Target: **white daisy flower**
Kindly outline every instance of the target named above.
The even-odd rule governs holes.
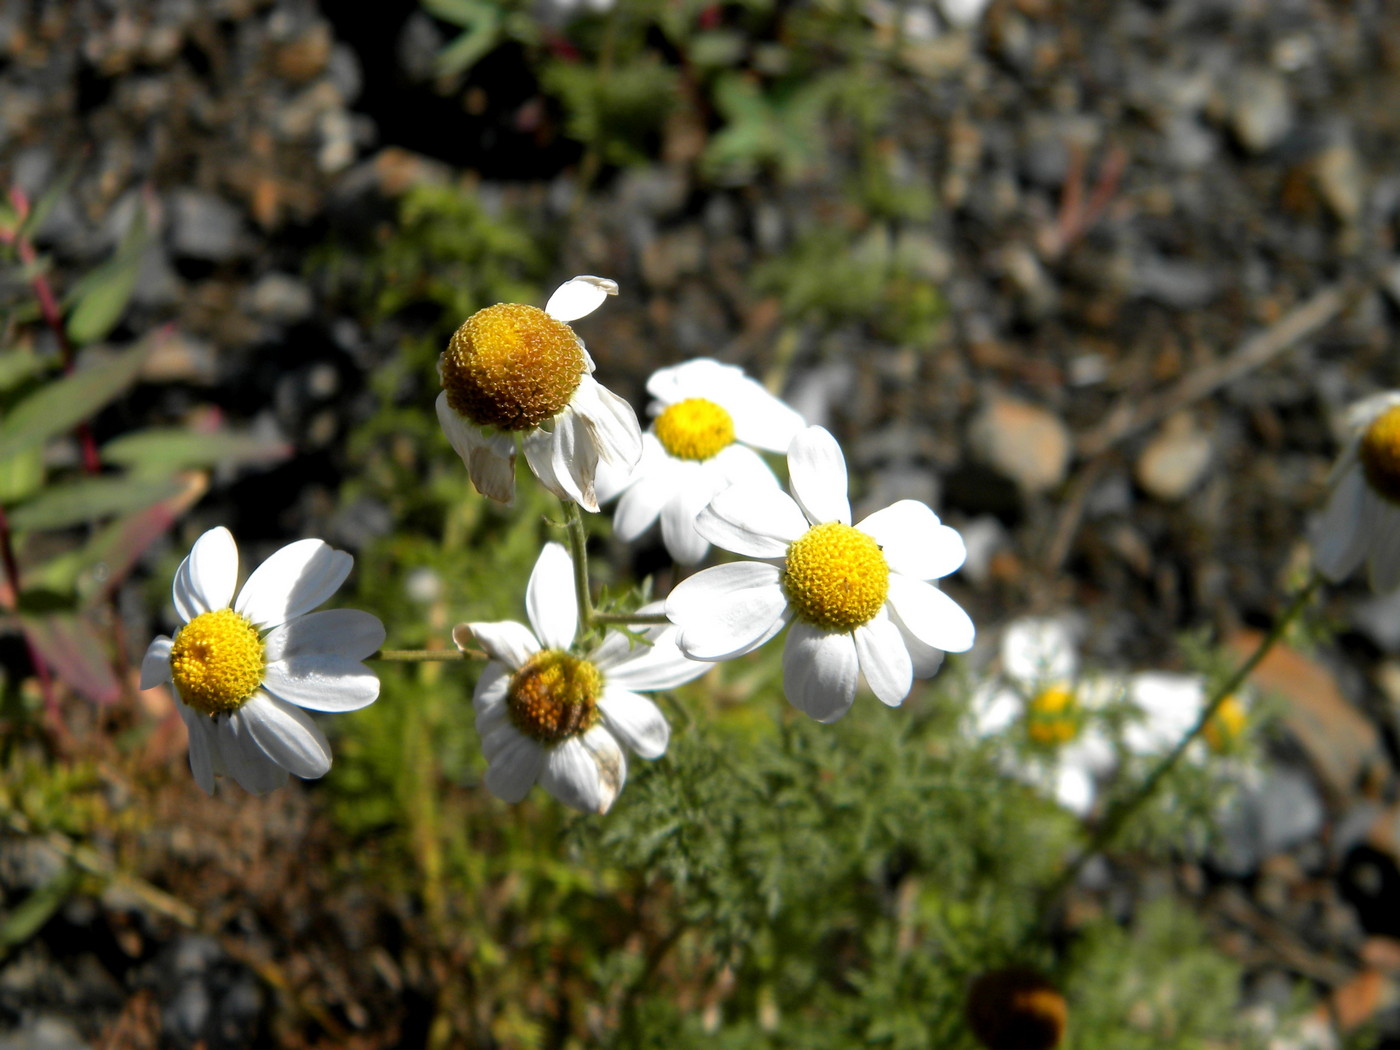
[[[239,554],[229,530],[219,526],[201,535],[175,574],[172,599],[184,624],[172,638],[159,636],[150,644],[141,666],[141,688],[170,682],[189,734],[189,761],[196,781],[206,793],[214,793],[216,776],[230,775],[249,792],[262,795],[284,784],[288,772],[307,779],[322,777],[331,767],[331,752],[325,736],[306,711],[346,712],[367,706],[379,696],[379,679],[360,662],[381,647],[385,634],[381,621],[369,613],[355,610],[310,611],[330,598],[349,574],[354,559],[318,539],[305,539],[280,548],[254,571],[234,600]]]
[[[1152,671],[1135,674],[1129,679],[1127,689],[1135,717],[1125,726],[1123,740],[1129,751],[1141,755],[1161,755],[1171,750],[1198,722],[1209,699],[1205,679],[1199,675]],[[1226,756],[1238,748],[1250,720],[1250,700],[1246,694],[1232,694],[1224,699],[1185,757],[1202,762],[1209,753]]]
[[[655,400],[649,411],[655,417],[642,438],[642,454],[634,470],[614,490],[622,492],[614,517],[614,533],[626,542],[633,542],[659,518],[665,548],[678,563],[691,566],[701,561],[711,545],[696,529],[695,520],[713,497],[733,484],[777,484],[777,480],[754,448],[783,453],[804,425],[801,416],[736,367],[704,358],[659,370],[648,380],[647,389]],[[600,502],[616,493],[603,490],[600,482]]]
[[[845,460],[835,439],[823,428],[811,426],[797,435],[787,452],[792,497],[776,487],[736,484],[715,497],[696,522],[700,533],[717,546],[757,560],[732,563],[706,569],[678,584],[666,601],[666,615],[680,627],[679,646],[690,658],[718,661],[748,653],[793,622],[783,649],[784,689],[790,703],[820,722],[835,722],[850,708],[861,673],[881,702],[897,707],[908,694],[914,678],[935,673],[944,653],[969,649],[975,630],[967,614],[931,582],[956,570],[966,558],[963,540],[924,504],[910,500],[899,501],[852,526]]]
[[[499,304],[479,310],[460,326],[438,362],[443,389],[436,402],[436,412],[450,443],[465,463],[474,486],[487,497],[509,504],[513,500],[517,435],[530,468],[549,491],[597,513],[595,478],[600,462],[622,472],[630,471],[641,455],[641,431],[632,406],[593,379],[594,363],[568,323],[592,312],[618,288],[613,280],[581,275],[558,287],[543,310],[523,304]]]
[[[1052,796],[1063,807],[1082,817],[1093,809],[1099,783],[1116,766],[1115,748],[1097,716],[1121,691],[1121,685],[1107,678],[1080,678],[1075,641],[1063,620],[1051,618],[1023,618],[1007,624],[1001,640],[1001,676],[984,683],[974,693],[968,706],[974,732],[983,737],[1012,732],[1019,738],[1015,754],[1008,756],[1007,772]]]
[[[462,649],[478,643],[493,658],[482,671],[473,696],[477,728],[488,764],[484,783],[503,802],[519,802],[537,781],[561,802],[587,812],[606,813],[622,788],[627,773],[622,744],[647,760],[662,756],[669,741],[669,727],[657,704],[639,693],[670,688],[697,677],[709,668],[684,657],[675,646],[675,629],[668,625],[650,628],[644,636],[649,644],[633,641],[621,632],[610,632],[586,658],[571,653],[580,620],[571,557],[559,543],[544,547],[528,581],[526,601],[530,627],[514,622],[460,624],[453,631],[454,640]],[[660,612],[658,604],[638,610],[639,615]]]
[[[1313,531],[1314,560],[1319,572],[1334,582],[1342,581],[1365,562],[1372,589],[1382,593],[1400,587],[1400,392],[1391,391],[1362,400],[1348,410],[1346,424],[1351,436],[1333,471],[1328,502]]]

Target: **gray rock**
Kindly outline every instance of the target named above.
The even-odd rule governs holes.
[[[174,191],[170,198],[170,247],[175,256],[216,263],[233,260],[245,252],[243,217],[235,207],[221,198],[202,191],[187,188]]]
[[[1230,103],[1230,125],[1237,139],[1244,148],[1255,153],[1262,153],[1278,145],[1292,130],[1295,118],[1294,109],[1286,81],[1273,71],[1254,68],[1241,71],[1233,86]]]
[[[0,1036],[0,1050],[88,1050],[90,1045],[81,1036],[77,1029],[68,1021],[54,1016],[40,1016],[17,1030]]]
[[[1143,297],[1180,310],[1197,309],[1212,301],[1222,285],[1221,278],[1205,265],[1187,260],[1169,258],[1161,255],[1143,254],[1134,259],[1132,273],[1132,291]]]
[[[1389,653],[1400,653],[1400,590],[1390,593],[1376,595],[1360,601],[1353,607],[1351,618],[1356,629],[1372,641],[1383,651]]]
[[[1220,823],[1222,842],[1212,857],[1222,869],[1233,874],[1243,875],[1254,871],[1264,859],[1294,847],[1318,833],[1326,817],[1324,804],[1312,780],[1304,771],[1276,766],[1266,771],[1259,782],[1241,787]]]
[[[312,314],[314,307],[312,292],[305,282],[290,274],[274,272],[263,275],[247,293],[247,305],[252,314],[261,319],[284,325],[294,324],[304,320]]]

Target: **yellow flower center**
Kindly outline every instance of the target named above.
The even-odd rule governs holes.
[[[701,398],[690,398],[668,406],[653,423],[655,435],[668,453],[675,458],[701,461],[709,459],[733,443],[735,436],[733,420],[729,412],[714,402]]]
[[[1029,702],[1026,726],[1028,735],[1034,743],[1046,746],[1061,745],[1074,739],[1079,731],[1078,705],[1074,693],[1066,685],[1055,685],[1041,691]]]
[[[602,675],[594,664],[559,650],[543,650],[530,658],[512,677],[507,694],[507,708],[512,724],[523,734],[543,744],[552,745],[587,731],[600,720],[597,702],[602,690]]]
[[[879,611],[888,596],[889,569],[881,548],[871,536],[839,521],[814,526],[788,546],[782,584],[789,603],[799,619],[826,631],[849,631],[870,621]]]
[[[442,382],[451,408],[472,423],[510,431],[531,429],[556,415],[568,405],[586,369],[583,347],[569,326],[535,307],[521,304],[499,304],[480,310],[465,321],[454,334],[440,360]]]
[[[1248,714],[1244,704],[1234,694],[1225,698],[1202,730],[1204,738],[1209,748],[1217,754],[1229,752],[1238,742],[1242,736],[1248,721]]]
[[[1360,441],[1359,458],[1369,485],[1377,494],[1394,503],[1400,503],[1400,404],[1388,409],[1369,425]]]
[[[226,608],[200,614],[176,632],[170,654],[170,666],[174,685],[183,703],[210,716],[229,713],[241,707],[262,682],[265,667],[264,644],[255,627],[246,617]]]

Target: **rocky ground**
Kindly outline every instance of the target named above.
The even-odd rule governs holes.
[[[107,258],[142,203],[157,226],[117,342],[169,325],[128,413],[174,421],[211,402],[239,424],[293,441],[300,455],[256,481],[217,485],[195,514],[262,541],[307,532],[348,545],[393,525],[381,515],[334,516],[342,437],[371,406],[363,378],[396,352],[396,326],[368,327],[306,255],[333,233],[383,222],[406,187],[473,171],[483,201],[531,211],[538,230],[564,229],[553,275],[609,274],[624,291],[590,329],[601,366],[636,404],[650,368],[695,355],[713,355],[779,379],[797,407],[841,436],[872,506],[905,495],[929,501],[968,536],[972,557],[952,591],[982,625],[1027,612],[1077,611],[1087,619],[1092,656],[1115,665],[1151,666],[1183,630],[1207,627],[1237,646],[1276,615],[1322,498],[1344,408],[1355,398],[1400,384],[1400,170],[1400,10],[1386,3],[998,0],[958,27],[943,9],[869,4],[872,32],[903,33],[908,55],[896,122],[876,143],[896,181],[933,191],[929,216],[878,225],[842,209],[852,162],[839,148],[798,179],[703,177],[696,162],[715,114],[683,111],[665,124],[654,163],[591,172],[508,49],[476,81],[444,91],[431,68],[451,29],[404,4],[356,15],[298,0],[0,2],[0,176],[32,196],[72,175],[38,238],[60,281]],[[1228,860],[1179,873],[1225,944],[1250,966],[1261,1001],[1303,976],[1347,1029],[1369,1020],[1400,1041],[1396,703],[1400,703],[1400,601],[1348,586],[1326,596],[1341,633],[1320,653],[1277,652],[1260,674],[1287,702],[1274,782],[1257,796]],[[39,950],[16,954],[0,972],[0,1049],[80,1047],[98,1019],[158,1017],[180,1045],[248,1045],[265,1023],[266,987],[218,945],[191,934],[160,947],[145,978],[120,972],[121,944],[86,945],[95,908],[130,908],[131,937],[144,937],[140,903],[105,900],[67,908]],[[880,317],[826,317],[796,309],[782,287],[758,287],[753,272],[822,227],[837,230],[876,267],[895,256],[909,281],[938,288],[945,311],[917,346],[892,336]],[[6,840],[0,883],[16,891],[44,883],[45,846]]]

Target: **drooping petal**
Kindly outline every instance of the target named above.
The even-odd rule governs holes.
[[[245,708],[215,722],[212,736],[216,758],[214,763],[216,771],[221,767],[245,790],[256,795],[264,795],[283,786],[287,782],[288,771],[271,758],[254,740],[243,717]]]
[[[558,422],[551,422],[548,429],[542,426],[526,432],[521,436],[521,446],[530,469],[546,490],[562,498],[577,501],[577,496],[565,489],[564,484],[556,475],[553,463],[553,447],[554,441],[553,428]]]
[[[331,767],[331,751],[324,734],[309,715],[294,706],[269,695],[255,692],[237,713],[255,743],[277,764],[300,778],[311,779],[323,776]]]
[[[1342,581],[1354,571],[1366,555],[1371,537],[1364,528],[1364,511],[1366,502],[1373,499],[1359,465],[1341,475],[1332,491],[1321,516],[1312,529],[1314,560],[1319,571],[1332,582]]]
[[[188,757],[191,771],[199,787],[207,794],[213,796],[216,788],[213,761],[213,724],[209,718],[180,703],[176,706],[188,732]]]
[[[235,609],[259,627],[274,627],[312,610],[331,597],[348,576],[353,566],[353,558],[347,552],[336,550],[320,539],[305,539],[288,544],[275,552],[254,571],[238,596]]]
[[[607,298],[618,294],[618,285],[614,280],[588,275],[579,275],[559,286],[553,293],[546,304],[545,312],[557,320],[568,323],[594,312]]]
[[[709,541],[697,530],[697,518],[710,501],[717,476],[701,470],[681,469],[676,473],[685,475],[688,484],[683,484],[663,508],[660,516],[663,545],[679,565],[692,566],[698,564],[709,549]]]
[[[971,648],[976,630],[968,614],[943,592],[932,584],[895,574],[890,574],[888,602],[905,627],[926,644],[947,652],[962,652]]]
[[[525,625],[512,621],[496,622],[474,622],[467,625],[475,639],[492,658],[504,664],[512,671],[517,670],[532,656],[540,651],[541,647],[534,634]],[[458,633],[454,630],[454,641]]]
[[[721,548],[749,557],[780,558],[785,556],[790,543],[799,538],[807,531],[809,524],[802,510],[794,500],[775,486],[759,485],[735,485],[715,495],[697,518],[696,529],[703,537]]]
[[[540,782],[546,791],[565,804],[585,812],[601,814],[607,812],[625,783],[626,771],[625,757],[609,731],[602,726],[596,726],[581,737],[565,740],[550,751]]]
[[[484,780],[485,785],[492,794],[503,801],[511,804],[520,802],[538,780],[545,769],[547,754],[538,743],[516,732],[509,741],[505,741],[490,761]]]
[[[931,580],[946,576],[959,568],[966,559],[966,547],[960,534],[952,528],[942,525],[937,515],[925,504],[912,500],[902,500],[872,514],[856,525],[857,529],[873,537],[880,546],[891,571],[919,580]]]
[[[655,759],[664,753],[669,741],[669,726],[659,707],[652,700],[610,684],[599,701],[599,709],[602,713],[605,724],[618,741],[644,758]]]
[[[566,650],[571,646],[577,632],[579,612],[573,574],[573,562],[565,548],[556,541],[543,546],[529,579],[526,598],[527,612],[536,637],[544,648]]]
[[[382,622],[370,613],[349,609],[335,609],[313,612],[293,619],[270,632],[265,640],[264,656],[269,661],[305,656],[334,654],[360,660],[369,656],[382,646],[386,636]]]
[[[585,423],[600,462],[607,462],[615,468],[629,470],[635,468],[642,454],[642,432],[634,410],[630,403],[589,376],[583,376],[571,402],[575,411]]]
[[[900,630],[886,615],[881,615],[852,631],[860,670],[877,698],[888,706],[900,706],[912,687],[913,671],[912,661]]]
[[[791,615],[780,582],[781,572],[776,566],[754,562],[736,562],[706,569],[684,580],[673,589],[666,602],[666,616],[681,629],[677,643],[690,658],[705,660],[722,660],[751,651],[780,631]]]
[[[489,727],[490,720],[506,714],[505,702],[512,674],[502,663],[491,661],[484,667],[479,676],[473,692],[473,705],[476,716],[476,726],[478,733],[484,735]]]
[[[1371,540],[1371,552],[1368,564],[1368,578],[1372,590],[1378,593],[1388,593],[1400,586],[1400,508],[1376,499],[1381,508],[1376,515],[1376,528]]]
[[[156,637],[150,644],[142,660],[139,686],[143,690],[149,689],[157,685],[172,681],[169,660],[172,644],[172,639],[164,635]]]
[[[818,722],[831,723],[843,717],[852,705],[859,676],[859,666],[855,644],[851,635],[843,632],[827,632],[798,621],[792,625],[783,651],[783,675],[784,691],[789,702]]]
[[[267,663],[264,672],[263,687],[282,701],[310,710],[326,712],[343,712],[357,710],[367,706],[378,698],[380,686],[377,676],[356,658],[332,653],[316,653],[289,657]]]
[[[835,521],[845,524],[851,523],[846,464],[841,449],[833,436],[822,427],[812,426],[800,432],[793,440],[788,450],[788,464],[792,494],[812,524]]]
[[[229,607],[234,595],[238,570],[238,549],[227,527],[218,526],[203,533],[192,547],[190,553],[177,570],[173,586],[173,598],[176,609],[185,623],[202,613]]]
[[[508,505],[512,503],[514,492],[514,467],[516,448],[514,436],[507,433],[488,434],[461,418],[449,405],[445,390],[436,399],[435,408],[441,426],[451,445],[466,466],[472,483],[483,496]]]

